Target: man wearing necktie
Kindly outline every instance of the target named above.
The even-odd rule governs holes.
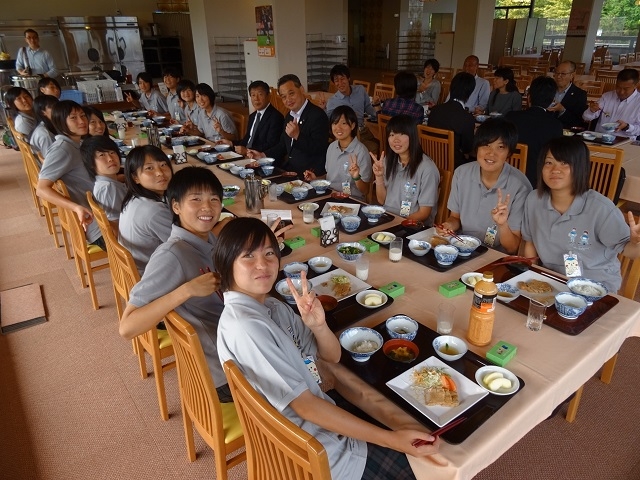
[[[254,111],[249,117],[247,132],[243,138],[234,142],[223,140],[222,143],[235,146],[235,151],[242,155],[251,157],[248,151],[250,149],[260,151],[264,151],[274,147],[279,142],[283,127],[284,117],[270,102],[270,90],[269,86],[266,82],[258,80],[251,83],[248,88],[249,95]]]
[[[323,175],[325,171],[326,152],[330,133],[330,128],[328,118],[322,109],[309,101],[298,77],[291,73],[280,78],[278,82],[278,91],[283,102],[290,111],[284,121],[285,128],[281,134],[279,142],[275,146],[261,151],[254,145],[254,149],[248,149],[247,154],[252,158],[258,158],[271,157],[276,159],[276,166],[287,170],[294,171],[302,177],[306,170],[313,170],[316,175]]]

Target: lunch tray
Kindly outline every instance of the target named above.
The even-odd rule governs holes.
[[[203,145],[206,143],[204,140],[199,138],[197,142],[193,142],[188,144],[186,143],[183,144],[186,150],[190,148],[191,148]],[[168,136],[168,140],[161,144],[168,149],[172,149],[173,147],[170,136],[169,138]],[[172,137],[175,138],[179,138],[177,137]]]
[[[419,355],[410,363],[397,362],[390,359],[383,353],[382,348],[372,355],[367,362],[357,362],[349,355],[343,352],[340,362],[359,377],[432,431],[439,427],[417,410],[399,395],[386,385],[387,382],[430,357],[435,356],[446,364],[475,383],[475,373],[481,367],[492,364],[485,359],[468,350],[461,359],[451,362],[445,361],[438,356],[433,348],[432,341],[441,335],[420,323],[417,334],[413,342],[419,347]],[[456,445],[464,441],[504,405],[525,388],[525,381],[519,377],[520,389],[512,395],[495,395],[490,393],[460,415],[468,418],[464,422],[443,434],[442,438],[449,443]],[[372,328],[381,334],[385,342],[390,339],[384,321]]]
[[[343,199],[329,198],[315,202],[320,206],[314,213],[315,218],[320,218],[322,210],[327,202],[336,203],[356,203],[361,205],[358,215],[361,219],[359,227],[353,232],[346,232],[340,220],[336,220],[336,224],[340,229],[340,231],[348,235],[355,235],[361,232],[375,228],[380,225],[394,221],[396,217],[389,213],[384,213],[377,223],[369,223],[366,216],[362,212],[362,207],[370,204],[368,204],[351,198]]]
[[[587,139],[580,135],[584,142],[593,143],[608,146],[615,146],[621,143],[624,143],[630,141],[630,138],[616,135],[613,142],[605,142],[601,137],[597,137],[593,140]]]
[[[389,306],[393,303],[394,299],[389,296],[387,302],[383,305],[374,309],[370,309],[362,306],[356,300],[356,294],[345,299],[338,301],[338,306],[334,309],[330,311],[325,311],[325,316],[327,324],[332,331],[339,331]],[[316,277],[335,270],[339,267],[332,265],[328,271],[320,274],[314,272],[309,266],[307,279],[311,280]],[[270,295],[281,300],[285,303],[288,303],[275,291],[275,284],[271,291]],[[286,277],[282,269],[279,274],[276,282]],[[299,314],[297,305],[288,304],[295,312]],[[374,286],[370,288],[376,290]]]
[[[543,323],[568,335],[577,335],[583,331],[617,304],[620,303],[618,299],[610,295],[607,295],[596,301],[590,306],[577,319],[573,320],[566,319],[558,314],[554,304],[549,305],[546,310],[546,318]],[[510,264],[494,266],[491,265],[500,261],[499,259],[476,270],[480,272],[492,271],[494,276],[494,282],[498,283],[506,281],[522,273],[523,271],[521,263],[515,268]],[[508,303],[500,303],[527,316],[529,305],[529,299],[521,294],[519,297]],[[544,269],[533,264],[529,269],[539,274],[561,283],[566,283],[566,279],[559,275]]]
[[[324,194],[317,194],[314,188],[308,190],[308,194],[305,198],[300,200],[296,200],[293,195],[285,191],[278,198],[288,204],[294,204],[311,201],[316,198],[326,197],[332,193],[332,189],[328,187]],[[290,181],[298,180],[298,177],[288,176],[282,176],[283,170],[279,168],[280,172],[278,177],[277,175],[276,178],[271,178],[272,182],[279,184],[286,183]]]
[[[271,175],[265,175],[260,168],[254,169],[254,175],[263,179],[275,177],[283,171],[277,167],[276,167]],[[236,177],[242,179],[239,174],[240,173],[235,174],[229,170],[221,168],[221,165],[225,163],[232,163],[236,160],[242,160],[242,157],[237,159],[233,159],[221,161],[218,165],[217,163],[216,166],[227,173]],[[280,172],[277,171],[280,170]],[[250,167],[245,167],[248,168]],[[284,196],[284,191],[283,194]]]
[[[385,231],[400,237],[404,238],[403,245],[403,258],[406,258],[439,272],[445,272],[482,255],[488,251],[487,246],[481,245],[473,252],[469,256],[465,257],[459,255],[451,265],[441,265],[436,260],[433,248],[425,255],[421,256],[414,255],[409,248],[408,244],[409,242],[406,237],[415,234],[427,228],[414,228],[407,226],[397,225]],[[389,245],[380,244],[380,246],[388,249]],[[372,233],[369,237],[374,241]]]

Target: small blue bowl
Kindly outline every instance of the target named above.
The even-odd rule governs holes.
[[[357,242],[348,242],[344,243],[341,243],[336,246],[337,253],[342,259],[349,262],[353,262],[360,258],[365,253],[366,249],[363,245]],[[348,247],[357,248],[361,253],[344,253],[340,250]]]
[[[124,140],[120,139],[114,139],[114,144],[115,142],[117,146],[120,147],[124,146],[125,144]]]
[[[347,233],[352,233],[356,231],[359,227],[361,222],[361,217],[352,215],[350,216],[345,216],[341,218],[341,222],[344,229]]]
[[[353,359],[358,362],[365,362],[375,353],[381,348],[384,342],[381,334],[374,330],[366,327],[353,327],[345,330],[340,334],[339,341],[342,347],[349,352]],[[365,349],[365,345],[372,347],[366,351],[362,351],[359,349]]]
[[[237,175],[239,175],[242,170],[244,170],[244,168],[242,166],[234,165],[229,170],[232,174]]]
[[[284,192],[284,186],[280,184],[276,184],[275,191],[276,189],[276,195],[279,196]]]
[[[296,187],[292,189],[291,193],[293,196],[295,200],[301,200],[307,197],[308,193],[308,189],[305,187]]]
[[[377,223],[384,214],[386,210],[381,206],[372,205],[368,205],[361,208],[361,212],[366,216],[369,223]]]
[[[565,319],[574,320],[578,318],[587,308],[587,300],[583,297],[577,294],[566,292],[561,292],[555,296],[555,307],[559,315]]]
[[[300,262],[292,262],[285,265],[283,269],[284,273],[286,277],[300,279],[302,271],[308,272],[308,265],[304,263]]]
[[[239,171],[239,176],[244,179],[245,178],[249,175],[252,174],[254,174],[254,169],[246,168],[243,169]]]
[[[267,176],[272,174],[275,168],[274,166],[270,165],[264,165],[260,167],[264,175],[268,175]]]
[[[267,166],[268,166],[272,165],[275,161],[275,159],[267,157],[257,160],[257,163],[262,167],[266,165]]]
[[[385,325],[388,333],[391,338],[398,338],[408,340],[412,340],[416,337],[419,326],[417,322],[411,318],[405,315],[395,315],[386,320]]]
[[[220,145],[215,145],[214,148],[217,152],[225,152],[231,149],[231,146],[223,144],[218,144]]]
[[[451,265],[457,258],[459,253],[457,247],[450,245],[437,245],[434,249],[434,254],[438,263],[445,266]]]
[[[240,187],[235,185],[224,185],[223,188],[223,197],[226,198],[232,198],[236,196],[239,192],[240,191]]]
[[[330,186],[330,182],[326,180],[314,180],[310,182],[311,186],[314,188],[317,194],[324,194],[329,187]]]
[[[152,126],[153,122],[153,121],[149,119],[146,119],[142,121],[142,125],[145,127],[149,127]]]
[[[498,290],[498,294],[497,299],[505,303],[509,303],[517,298],[520,294],[520,290],[512,285],[507,283],[497,283],[496,286]]]
[[[616,138],[616,136],[612,134],[606,133],[602,135],[602,142],[610,144],[614,142]]]
[[[284,298],[287,303],[294,305],[296,304],[295,300],[290,290],[286,279],[283,279],[276,283],[276,291]],[[292,277],[291,281],[293,282],[294,286],[299,293],[302,294],[302,283],[301,279],[293,279]],[[312,289],[312,283],[307,280],[307,287],[309,291]]]
[[[171,145],[174,146],[184,145],[186,142],[186,138],[184,137],[177,137],[171,139]]]
[[[451,237],[449,241],[450,244],[458,249],[459,255],[464,257],[468,256],[479,247],[481,243],[479,239],[473,236],[465,235],[460,235],[458,236],[464,240],[461,241],[454,237]]]
[[[588,305],[592,305],[596,301],[600,299],[608,294],[608,290],[605,285],[600,282],[581,277],[576,277],[567,281],[567,285],[572,292],[585,298]]]

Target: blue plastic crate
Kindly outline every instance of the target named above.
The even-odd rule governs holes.
[[[83,93],[78,90],[74,89],[71,89],[67,90],[63,90],[61,91],[60,100],[71,100],[76,102],[77,103],[82,104],[83,102]]]

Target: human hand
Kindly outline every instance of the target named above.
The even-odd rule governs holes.
[[[492,218],[494,222],[498,225],[503,225],[507,222],[509,213],[509,209],[508,207],[510,199],[510,194],[508,193],[504,199],[504,203],[502,193],[500,188],[498,188],[497,193],[497,204],[495,208],[491,212]]]
[[[627,214],[630,230],[630,242],[634,245],[640,244],[640,223],[636,223],[633,213],[629,210]]]
[[[247,149],[247,153],[246,154],[247,158],[253,159],[257,159],[266,158],[266,155],[262,152],[257,151],[252,149]]]
[[[428,433],[419,430],[411,429],[401,429],[389,433],[389,447],[397,451],[416,457],[424,457],[438,453],[440,443],[439,437],[434,437]],[[429,443],[415,447],[413,444],[417,440],[423,440]]]
[[[247,151],[246,147],[242,146],[236,146],[235,148],[235,152],[243,156],[247,156]]]
[[[372,159],[373,163],[372,168],[373,172],[376,177],[382,177],[384,174],[384,166],[383,162],[385,157],[385,152],[381,153],[379,160],[376,155],[370,152],[370,155]]]
[[[474,108],[474,112],[476,115],[481,114],[483,114],[485,109],[484,108],[484,107],[479,105]]]
[[[598,102],[595,101],[591,101],[589,104],[589,110],[594,113],[599,111],[601,108]]]
[[[83,229],[86,231],[87,226],[93,221],[93,215],[91,211],[81,205],[75,205],[77,206],[73,209]]]
[[[315,174],[312,170],[306,170],[303,175],[305,180],[309,182],[310,181],[314,180],[317,178]]]
[[[224,131],[220,122],[217,118],[214,117],[212,120],[213,128],[220,134]]]
[[[441,236],[450,236],[454,234],[455,234],[455,232],[451,224],[447,222],[442,222],[444,223],[434,225],[437,234]]]
[[[350,154],[349,159],[349,164],[348,171],[350,175],[352,178],[356,178],[360,176],[360,171],[359,167],[357,163],[357,156],[353,154]]]
[[[124,94],[127,102],[132,103],[135,101],[131,93],[125,91]]]
[[[294,121],[289,121],[285,127],[285,133],[291,138],[295,140],[297,140],[300,132],[298,123]]]
[[[308,289],[308,285],[305,271],[301,271],[301,276],[302,294],[299,293],[294,286],[290,277],[286,279],[290,290],[295,300],[299,310],[301,318],[307,327],[313,330],[319,327],[326,326],[325,313],[323,308],[314,291]]]
[[[269,228],[273,231],[276,238],[283,238],[284,240],[285,235],[284,235],[286,231],[290,230],[293,228],[293,224],[291,224],[285,225],[281,227],[281,219],[279,216],[272,224]]]
[[[148,110],[147,115],[152,118],[153,117],[159,115],[157,114],[159,113],[154,110]]]
[[[223,139],[216,142],[215,141],[215,145],[224,145],[231,146],[233,145],[232,141],[225,139]]]
[[[629,124],[623,121],[619,120],[618,121],[618,125],[616,129],[615,130],[616,132],[625,131],[623,130],[629,126]]]
[[[204,267],[200,269],[201,274],[188,282],[184,283],[190,297],[205,297],[210,295],[219,290],[221,286],[221,275],[217,272],[205,271]],[[209,270],[208,266],[206,270]]]
[[[560,103],[554,103],[546,109],[549,111],[554,112],[562,112],[565,110],[564,106]]]

